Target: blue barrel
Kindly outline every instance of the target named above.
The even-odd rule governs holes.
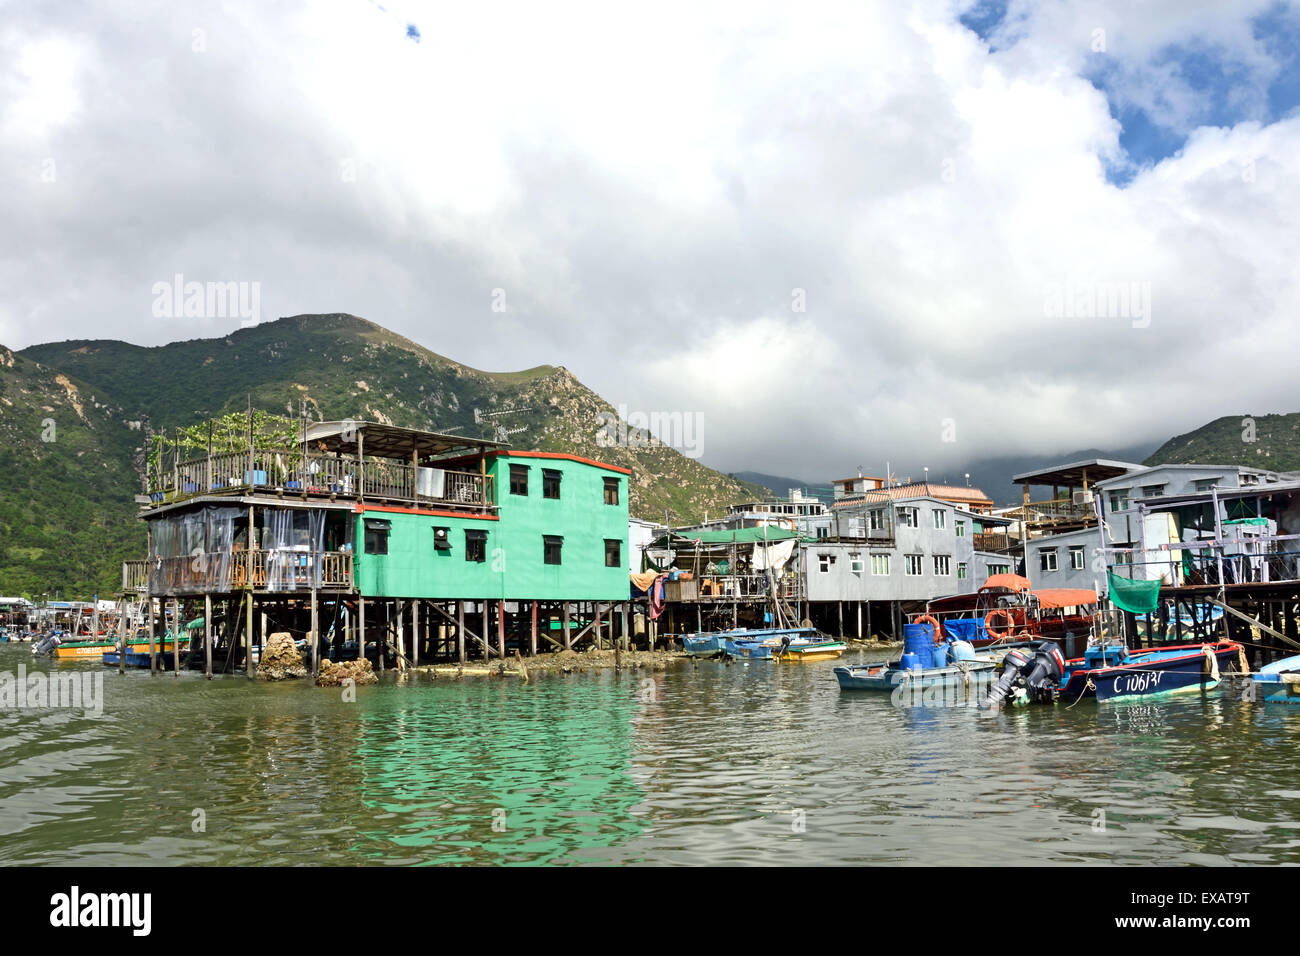
[[[932,629],[928,624],[904,624],[904,652],[915,654],[922,669],[931,667],[931,653],[934,646],[934,637]]]
[[[901,662],[902,669],[907,670],[921,670],[922,666],[919,661],[918,656],[914,653],[907,652],[902,655]]]
[[[945,644],[934,647],[931,652],[932,660],[932,666],[936,668],[946,667],[948,663],[948,646]]]

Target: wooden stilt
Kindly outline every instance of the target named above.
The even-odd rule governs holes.
[[[536,656],[537,652],[538,636],[538,602],[534,600],[531,604],[531,620],[530,643],[530,656]]]
[[[153,599],[150,595],[148,607],[149,644],[150,652],[150,667],[151,675],[157,673],[157,665],[156,624]]]
[[[365,660],[366,632],[366,601],[363,596],[359,598],[358,621],[358,633],[357,637],[358,645],[358,660]]]
[[[629,612],[629,602],[624,601],[621,606],[622,634],[620,640],[623,641],[625,648],[630,649],[631,645],[629,626],[630,615]]]
[[[253,678],[253,663],[252,658],[254,615],[254,599],[251,587],[247,592],[246,624],[244,638],[245,668],[246,677]]]
[[[420,662],[420,653],[422,640],[421,633],[420,615],[419,610],[421,601],[417,599],[411,602],[412,613],[413,655],[413,664],[418,667]]]
[[[498,635],[498,647],[499,655],[503,661],[505,657],[505,618],[504,601],[498,601],[497,613]]]
[[[180,642],[182,633],[181,616],[181,605],[179,599],[173,599],[173,623],[176,631],[173,643],[173,657],[174,677],[178,678],[180,670]]]
[[[457,647],[459,664],[464,665],[466,661],[465,633],[464,620],[464,602],[458,599],[455,603],[456,604],[457,626]]]
[[[572,646],[570,614],[570,603],[566,600],[563,604],[563,624],[564,646],[566,650],[571,650]]]
[[[124,596],[119,605],[119,618],[118,622],[119,642],[119,673],[124,673],[127,643],[130,632],[129,623],[127,616],[130,605]]]
[[[319,620],[317,592],[313,587],[310,597],[310,609],[311,621],[310,625],[312,637],[311,645],[312,649],[312,673],[314,678],[319,672],[319,668],[321,648],[321,640],[319,630]]]
[[[402,602],[395,600],[394,605],[396,609],[397,661],[397,667],[399,672],[406,670],[406,651],[404,621],[405,616]]]

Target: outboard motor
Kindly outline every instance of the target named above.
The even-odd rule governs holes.
[[[990,690],[980,705],[980,709],[989,709],[1001,706],[1010,695],[1013,703],[1019,703],[1025,698],[1041,700],[1050,698],[1055,691],[1064,672],[1064,660],[1057,645],[1049,642],[1043,642],[1035,648],[1014,648],[1009,650],[1003,661],[1003,675]]]
[[[56,647],[62,643],[58,632],[52,632],[38,642],[33,648],[33,655],[38,655],[51,654]]]

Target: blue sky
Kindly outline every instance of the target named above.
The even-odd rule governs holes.
[[[1107,97],[1111,114],[1121,125],[1120,142],[1125,158],[1107,164],[1107,175],[1112,183],[1127,184],[1138,171],[1178,153],[1195,127],[1207,126],[1230,127],[1244,121],[1274,122],[1291,114],[1300,104],[1300,12],[1281,1],[1251,21],[1252,35],[1274,65],[1272,75],[1260,76],[1257,64],[1246,64],[1222,46],[1202,39],[1164,46],[1142,64],[1135,64],[1109,53],[1090,53],[1082,75]],[[1008,0],[979,0],[959,21],[997,51],[1009,49],[1026,38],[1017,23],[1008,22]],[[1170,77],[1170,94],[1190,95],[1195,105],[1190,114],[1172,119],[1166,112],[1145,103],[1136,103],[1130,93],[1136,76],[1162,75]]]

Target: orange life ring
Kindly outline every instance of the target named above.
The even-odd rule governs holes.
[[[925,623],[929,623],[932,629],[934,643],[936,646],[946,642],[946,636],[939,621],[934,617],[927,613],[917,618],[913,623],[917,625]]]
[[[1015,624],[1015,620],[1009,610],[997,608],[990,611],[985,617],[984,622],[987,634],[991,637],[998,639],[1012,636]],[[991,623],[995,616],[1001,616],[1007,621],[1007,630],[1000,633],[992,628]]]

